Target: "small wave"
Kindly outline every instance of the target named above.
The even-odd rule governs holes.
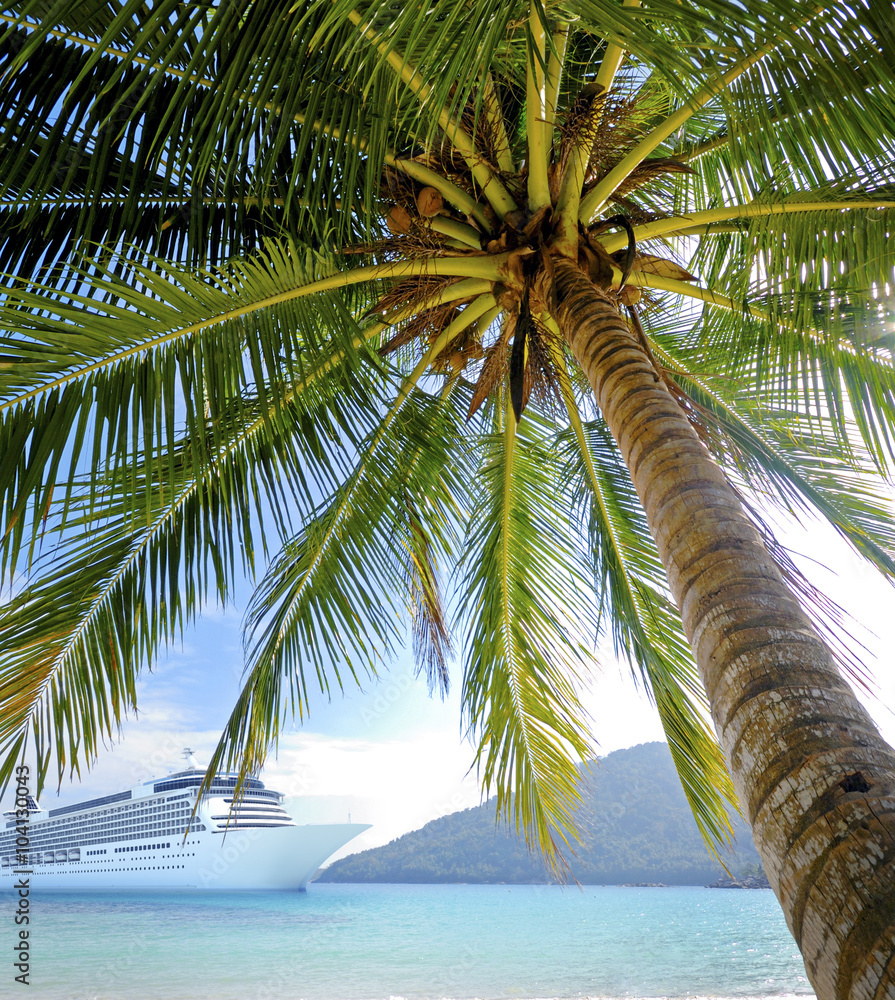
[[[601,994],[578,994],[571,996],[508,997],[503,1000],[816,1000],[816,995],[808,993],[798,994],[793,993],[775,994],[725,995],[703,994],[667,995],[647,995],[627,994],[616,996]],[[484,1000],[483,997],[436,996],[428,997],[391,995],[386,998],[380,997],[371,997],[366,1000]]]

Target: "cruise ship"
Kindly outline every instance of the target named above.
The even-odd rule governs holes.
[[[194,808],[205,773],[186,750],[188,769],[146,782],[129,790],[45,811],[29,797],[26,845],[21,841],[22,819],[16,820],[15,811],[4,813],[5,825],[0,834],[0,891],[13,888],[16,881],[27,877],[31,889],[74,890],[150,889],[267,890],[305,890],[308,881],[334,852],[370,826],[356,823],[298,825],[282,806],[284,797],[255,778],[246,779],[241,797],[235,801],[236,774],[219,774]]]

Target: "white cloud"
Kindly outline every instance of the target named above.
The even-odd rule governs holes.
[[[480,804],[481,795],[475,774],[469,774],[474,750],[453,733],[434,732],[409,738],[378,741],[328,737],[311,733],[290,735],[282,740],[277,758],[268,762],[263,775],[266,784],[291,796],[287,804],[297,821],[344,822],[350,812],[353,822],[371,823],[373,828],[351,844],[342,854],[382,844],[443,815]]]
[[[628,666],[619,664],[608,653],[603,659],[605,666],[582,696],[582,701],[591,716],[594,737],[597,742],[596,753],[599,756],[640,743],[665,740],[664,732],[655,709],[641,689],[636,686]]]

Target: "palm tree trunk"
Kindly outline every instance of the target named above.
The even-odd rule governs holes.
[[[650,360],[607,296],[595,287],[571,261],[555,261],[556,320],[592,386],[603,414],[619,446],[649,520],[702,677],[736,789],[767,872],[801,952],[819,999],[894,997],[895,988],[895,756],[839,674],[833,658],[794,597],[733,490],[652,368]]]

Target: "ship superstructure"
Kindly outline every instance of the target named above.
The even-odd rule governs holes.
[[[282,805],[284,797],[255,778],[246,779],[239,798],[235,798],[237,780],[234,774],[217,775],[196,808],[196,799],[206,771],[197,766],[140,785],[132,789],[47,811],[30,802],[26,847],[18,837],[15,815],[8,812],[0,838],[0,890],[10,887],[27,870],[32,888],[63,889],[173,888],[224,889],[305,889],[308,880],[330,855],[369,826],[362,824],[297,825]]]

